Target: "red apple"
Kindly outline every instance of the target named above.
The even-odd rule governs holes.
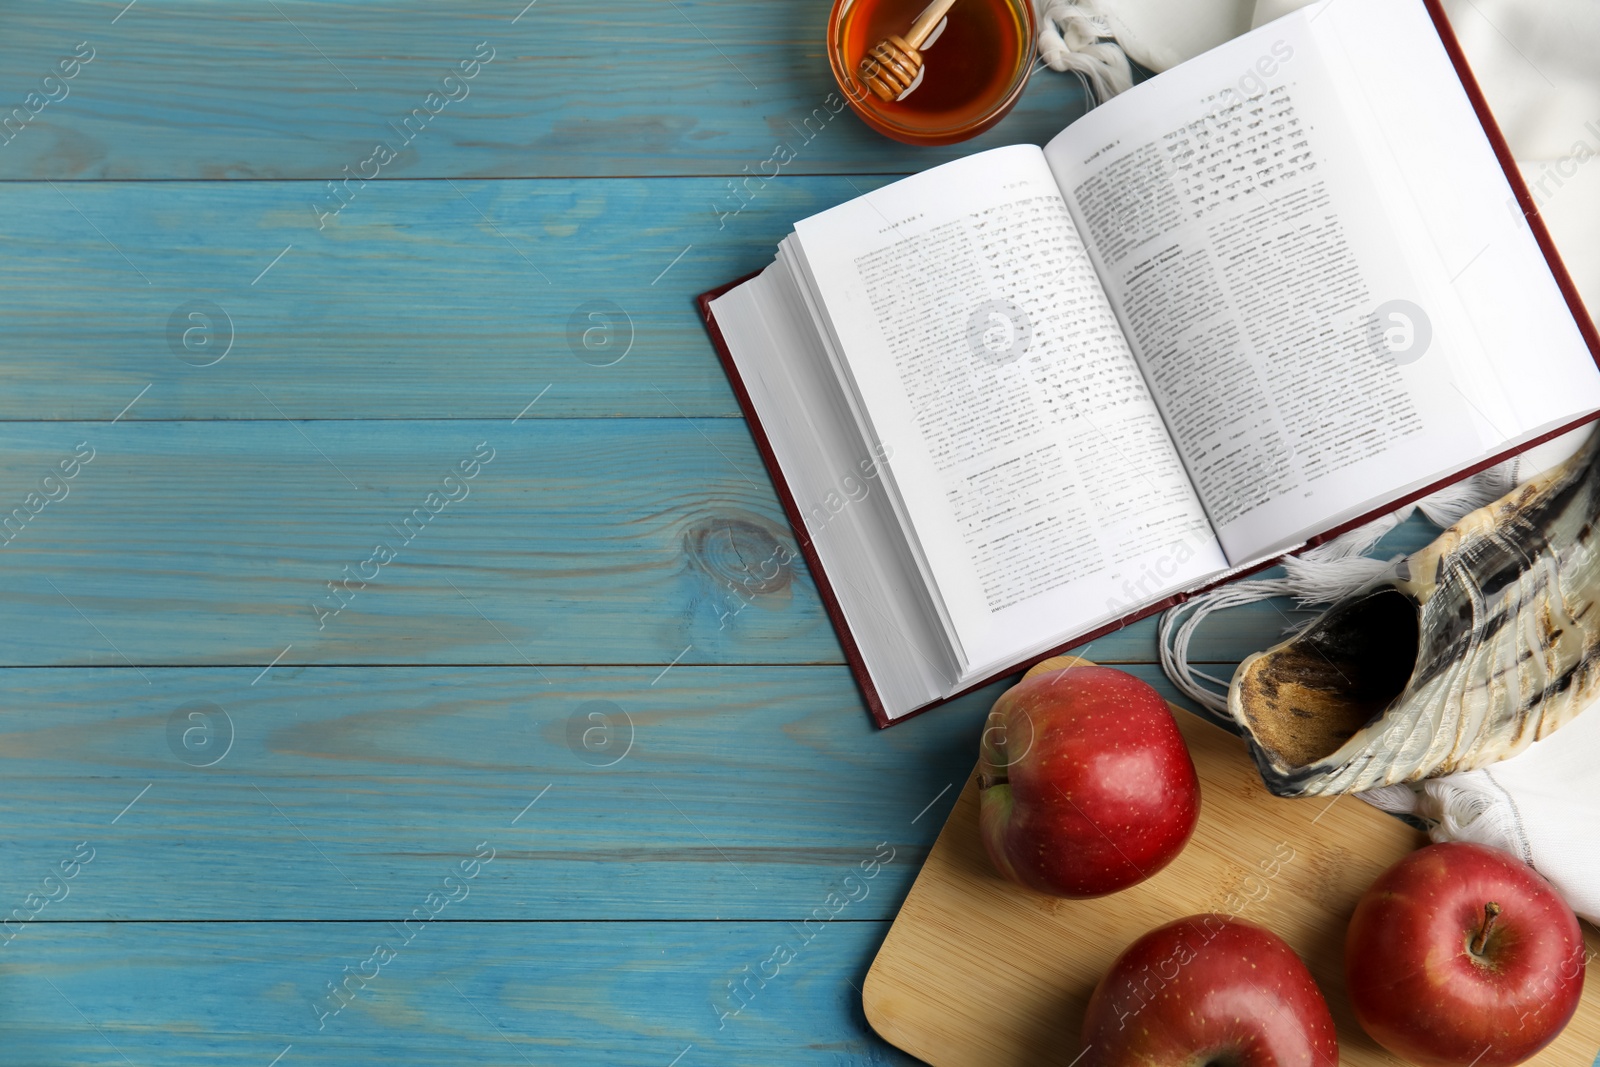
[[[1584,979],[1584,942],[1576,915],[1536,871],[1504,852],[1475,844],[1445,843],[1420,848],[1383,873],[1359,901],[1349,927],[1345,947],[1347,984],[1357,1018],[1369,1035],[1399,1057],[1431,1067],[1502,1067],[1523,1062],[1550,1043],[1562,1031],[1578,1006]]]
[[[1188,749],[1164,700],[1151,686],[1127,673],[1107,667],[1081,665],[1029,677],[1002,695],[991,712],[982,739],[979,773],[981,837],[996,868],[1004,876],[1036,891],[1066,897],[1092,897],[1117,891],[1148,878],[1176,857],[1191,835],[1199,815],[1199,783]]]
[[[1305,965],[1282,939],[1261,927],[1219,915],[1199,915],[1167,924],[1143,936],[1121,954],[1096,987],[1086,1013],[1082,1067],[1338,1067],[1339,1056],[1335,1026],[1325,999]]]

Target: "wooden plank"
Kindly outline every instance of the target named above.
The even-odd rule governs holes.
[[[252,668],[144,669],[148,686],[130,669],[10,669],[0,673],[0,818],[7,827],[0,866],[0,914],[22,903],[81,840],[96,852],[65,898],[40,910],[39,920],[366,919],[404,915],[443,872],[487,840],[500,856],[479,881],[490,888],[452,908],[451,917],[474,919],[805,919],[844,876],[883,842],[893,856],[851,918],[891,917],[970,768],[982,719],[1002,688],[997,685],[886,734],[875,730],[844,667],[439,668],[296,668],[279,665],[260,679]]]
[[[489,923],[448,921],[451,904],[433,924],[415,926],[408,944],[395,923],[42,923],[1,950],[9,976],[0,1038],[14,1067],[144,1064],[269,1067],[322,1067],[377,1062],[406,1067],[472,1062],[498,1065],[567,1064],[576,1067],[696,1067],[700,1065],[910,1065],[912,1061],[872,1036],[860,1014],[857,987],[886,924],[835,918],[805,941],[789,923]],[[753,977],[781,944],[795,949],[793,958],[762,985]],[[336,1015],[327,1006],[328,984],[347,982],[351,992]],[[203,886],[173,884],[171,892],[204,892]],[[369,965],[379,944],[393,954]],[[419,905],[430,885],[414,886]]]
[[[61,501],[47,505],[8,543],[0,656],[7,665],[229,664],[384,663],[679,663],[840,661],[835,640],[799,561],[785,562],[793,546],[741,422],[734,420],[312,422],[0,424],[0,453],[8,457],[0,499],[18,507],[79,441],[96,451]],[[468,481],[458,468],[492,456]],[[510,400],[518,407],[538,393],[536,387]],[[431,511],[448,494],[465,497]]]
[[[684,663],[841,662],[837,643],[799,559],[742,423],[735,420],[524,420],[520,422],[0,423],[0,501],[10,522],[0,624],[0,665],[147,665],[371,663]],[[62,464],[93,454],[70,481],[44,480]],[[26,501],[50,486],[68,495],[31,513]],[[460,464],[493,453],[473,480],[453,478]],[[1096,643],[1101,655],[1136,646],[1123,638]],[[468,495],[431,513],[433,494]]]
[[[1301,955],[1327,997],[1339,1032],[1341,1063],[1356,1067],[1403,1067],[1358,1027],[1343,986],[1343,934],[1357,901],[1376,877],[1427,838],[1352,797],[1287,800],[1267,794],[1240,739],[1180,711],[1176,715],[1201,778],[1202,810],[1194,835],[1175,861],[1146,881],[1116,894],[1089,900],[1065,900],[1023,890],[997,876],[978,837],[978,787],[970,778],[867,978],[864,1009],[875,1030],[894,1044],[937,1067],[994,1067],[1069,1062],[1082,1051],[1082,1019],[1093,987],[1123,949],[1152,928],[1187,915],[1225,913],[1272,929]],[[1600,967],[1592,967],[1580,1012],[1560,1038],[1529,1064],[1587,1063],[1600,1040]],[[1587,929],[1590,947],[1600,952],[1600,934]]]
[[[718,216],[727,180],[387,181],[357,192],[337,218],[318,223],[329,197],[325,182],[0,183],[0,274],[11,297],[0,310],[0,337],[7,339],[0,419],[111,419],[148,385],[125,419],[346,418],[510,418],[547,383],[552,390],[526,417],[727,415],[739,412],[692,301],[694,295],[766,265],[794,221],[875,188],[887,178],[783,178],[760,190],[737,215]],[[62,373],[62,350],[70,348],[72,373]]]
[[[188,0],[130,5],[124,0],[31,0],[8,5],[6,38],[0,46],[0,102],[21,107],[30,91],[55,96],[0,151],[0,174],[12,178],[334,178],[357,172],[382,138],[400,154],[380,170],[383,177],[559,176],[758,173],[781,141],[796,151],[790,169],[813,173],[904,173],[980,148],[1049,138],[1085,109],[1077,80],[1046,71],[1034,80],[1012,117],[974,142],[942,149],[915,149],[878,137],[848,112],[831,119],[830,106],[842,107],[822,46],[829,5],[723,0],[615,0],[601,13],[585,3],[543,0],[527,9],[517,0],[465,10],[414,1],[377,3],[360,0],[240,0],[224,4]],[[40,83],[83,41],[95,57],[62,86]],[[433,112],[408,141],[392,127],[423,107]],[[442,82],[477,55],[492,57],[464,82]]]
[[[208,665],[413,663],[671,664],[842,662],[836,639],[797,555],[788,529],[742,423],[736,420],[509,420],[479,421],[0,423],[0,516],[9,519],[0,597],[0,665]],[[1261,605],[1206,630],[1195,658],[1231,661],[1277,640],[1286,621],[1276,607]],[[1149,659],[1152,621],[1094,642],[1094,654],[1105,660]],[[484,443],[495,457],[471,481],[444,481]],[[43,481],[61,465],[93,452],[70,481]],[[431,514],[430,493],[465,495]],[[397,554],[387,564],[373,551],[381,544]],[[519,406],[539,391],[532,387],[506,405]]]
[[[851,917],[892,918],[971,768],[983,719],[1004,685],[992,686],[886,733],[873,728],[844,667],[518,668],[300,668],[279,666],[258,679],[259,668],[147,668],[148,686],[129,668],[0,669],[0,819],[8,828],[0,858],[0,914],[19,905],[81,840],[96,853],[66,897],[39,910],[39,920],[345,920],[404,914],[420,886],[487,839],[502,855],[483,882],[500,888],[462,903],[451,915],[471,919],[803,919],[844,873],[883,842],[895,853]],[[1157,666],[1128,668],[1174,699]],[[204,893],[175,893],[173,885],[205,886]]]

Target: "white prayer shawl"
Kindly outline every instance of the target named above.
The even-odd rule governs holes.
[[[1600,36],[1600,6],[1593,0],[1445,0],[1453,27],[1576,283],[1591,308],[1600,308],[1600,65],[1592,61]],[[1600,713],[1592,710],[1521,754],[1494,766],[1410,786],[1393,786],[1362,795],[1382,808],[1414,814],[1430,822],[1434,841],[1474,841],[1503,849],[1524,859],[1550,879],[1581,916],[1600,922]],[[1158,72],[1303,5],[1305,0],[1041,0],[1040,56],[1051,68],[1079,73],[1099,101],[1127,87],[1125,55]],[[1364,583],[1381,564],[1362,554],[1411,511],[1407,509],[1336,539],[1287,564],[1282,578],[1237,582],[1166,613],[1160,629],[1163,666],[1178,688],[1206,707],[1225,710],[1226,681],[1197,670],[1187,663],[1187,646],[1200,620],[1213,611],[1277,595],[1297,597],[1303,605],[1325,605]],[[1418,504],[1431,521],[1444,526],[1567,456],[1583,437],[1577,433]]]
[[[1486,768],[1421,783],[1420,792],[1402,784],[1361,794],[1362,798],[1388,810],[1414,814],[1430,823],[1432,840],[1475,842],[1511,852],[1540,871],[1581,917],[1600,925],[1600,716],[1592,708],[1554,734],[1515,757]]]

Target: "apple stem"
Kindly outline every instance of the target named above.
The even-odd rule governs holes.
[[[996,785],[1001,785],[1008,784],[1008,778],[1003,775],[992,775],[984,773],[980,773],[977,778],[979,790],[982,791]]]
[[[1493,928],[1502,909],[1498,903],[1491,901],[1485,905],[1485,917],[1483,925],[1469,946],[1472,953],[1477,956],[1482,956]]]

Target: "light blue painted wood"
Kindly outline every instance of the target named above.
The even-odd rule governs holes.
[[[721,1065],[911,1065],[913,1061],[874,1038],[861,1015],[858,989],[888,924],[850,921],[848,908],[805,940],[790,923],[484,923],[449,921],[450,906],[406,943],[391,923],[180,923],[50,924],[0,950],[0,1025],[8,1065],[54,1067],[61,1064],[265,1067],[281,1053],[278,1067],[339,1067],[353,1063],[427,1067],[464,1063],[651,1067]],[[325,1017],[317,1004],[330,983],[346,980],[346,967],[374,978],[348,980],[352,992],[342,1011]],[[765,986],[742,983],[786,944],[794,956]],[[394,954],[383,965],[367,964],[380,944]],[[728,984],[750,989],[735,1001]],[[467,903],[494,890],[470,890]],[[419,905],[430,886],[415,886]]]
[[[147,385],[151,387],[125,418],[510,418],[547,383],[552,389],[527,417],[737,415],[738,409],[692,301],[694,295],[765,266],[794,221],[882,185],[883,177],[784,178],[760,190],[734,215],[726,182],[708,179],[568,181],[388,181],[355,191],[344,210],[320,228],[317,213],[333,202],[323,182],[0,183],[0,277],[9,298],[0,305],[0,419],[112,419]]]
[[[141,0],[119,17],[126,0],[29,0],[7,5],[0,59],[0,103],[18,107],[80,42],[88,42],[96,57],[63,87],[43,87],[57,97],[0,149],[0,175],[9,178],[332,178],[357,172],[382,137],[401,153],[379,173],[384,177],[501,177],[758,173],[780,142],[795,148],[795,173],[906,173],[984,147],[1047,139],[1084,110],[1076,79],[1046,71],[1034,80],[1014,115],[974,143],[942,149],[913,149],[876,136],[848,112],[823,124],[834,85],[822,47],[829,3],[770,0],[612,0],[603,11],[579,0],[540,0],[517,18],[526,0],[460,5],[352,0]],[[462,62],[472,60],[482,41],[494,54],[465,85],[442,83]],[[439,112],[406,144],[391,126],[424,105]],[[427,100],[434,91],[460,98],[450,104]]]
[[[774,580],[763,586],[753,572],[789,538],[742,423],[735,420],[506,420],[499,421],[0,424],[0,453],[8,458],[0,498],[17,506],[79,441],[96,451],[61,501],[46,506],[1,549],[0,656],[14,664],[238,664],[371,663],[596,663],[839,662],[837,644],[808,582]],[[492,455],[468,481],[458,468]],[[536,385],[507,404],[521,407],[539,391]],[[430,515],[428,503],[467,494]],[[782,578],[804,573],[797,556]]]
[[[479,920],[804,919],[830,883],[882,842],[895,852],[851,917],[891,919],[974,765],[984,716],[1004,686],[995,685],[882,734],[862,715],[849,674],[840,667],[698,668],[505,668],[278,668],[260,679],[245,669],[147,669],[148,687],[124,669],[11,669],[0,671],[0,821],[0,915],[23,904],[84,840],[95,855],[60,898],[20,914],[38,916],[15,936],[30,940],[39,922],[123,920],[347,920],[403,915],[436,876],[488,840],[500,856],[476,883],[485,889],[451,909],[451,918]],[[1153,664],[1128,669],[1182,703]]]
[[[896,853],[851,917],[891,919],[976,760],[981,721],[1002,687],[992,687],[884,734],[874,729],[844,667],[674,668],[297,668],[279,666],[258,680],[258,668],[145,669],[148,686],[129,668],[0,670],[0,823],[0,915],[21,904],[82,840],[96,852],[63,898],[40,909],[38,920],[351,920],[404,915],[445,870],[489,840],[500,856],[476,883],[485,888],[450,910],[460,919],[804,919],[839,877],[883,841]]]
[[[772,583],[761,580],[764,562],[793,540],[745,429],[737,419],[293,422],[0,423],[0,516],[11,518],[0,553],[0,665],[243,665],[364,664],[839,663],[843,657],[799,557]],[[1278,639],[1289,617],[1263,604],[1205,631],[1195,658],[1229,661]],[[1090,654],[1112,661],[1152,658],[1151,621],[1095,641]],[[94,458],[53,491],[66,497],[48,503],[45,479],[83,449]],[[471,479],[446,481],[485,444],[494,457]],[[430,493],[468,495],[429,516]],[[505,406],[519,408],[543,388],[535,383]],[[30,517],[28,493],[43,505]],[[397,554],[384,564],[379,544]]]
[[[991,145],[1045,139],[1083,110],[1075,81],[1041,75],[1013,117],[979,141],[942,150],[909,150],[817,109],[832,88],[818,44],[826,3],[514,1],[501,9],[345,0],[27,0],[7,6],[0,41],[0,116],[19,103],[82,40],[95,55],[25,127],[0,140],[0,519],[0,687],[0,900],[38,915],[0,949],[0,1044],[15,1064],[589,1063],[638,1065],[908,1063],[869,1034],[858,1004],[863,973],[970,766],[982,718],[999,685],[885,733],[871,729],[804,567],[758,594],[747,568],[789,535],[688,298],[765,263],[793,220],[914,170]],[[313,201],[482,40],[495,58],[333,219]],[[318,1030],[315,998],[370,954],[482,841],[497,851],[459,899]],[[866,897],[804,944],[775,981],[730,996],[882,841],[896,850]],[[433,492],[485,440],[495,457],[354,595],[326,590]],[[1208,627],[1194,651],[1218,669],[1275,640],[1294,613],[1259,604]],[[569,340],[598,300],[621,309],[634,340],[624,360]],[[1149,620],[1086,649],[1160,686]],[[735,215],[727,178],[757,171],[780,142],[798,158]],[[68,481],[44,482],[82,443],[95,453]],[[234,346],[207,367],[223,336],[201,300],[225,311]],[[1415,522],[1389,539],[1395,552],[1427,540]],[[338,595],[350,603],[319,621],[312,599]],[[209,762],[225,720],[232,744]],[[628,723],[633,745],[607,764]]]

